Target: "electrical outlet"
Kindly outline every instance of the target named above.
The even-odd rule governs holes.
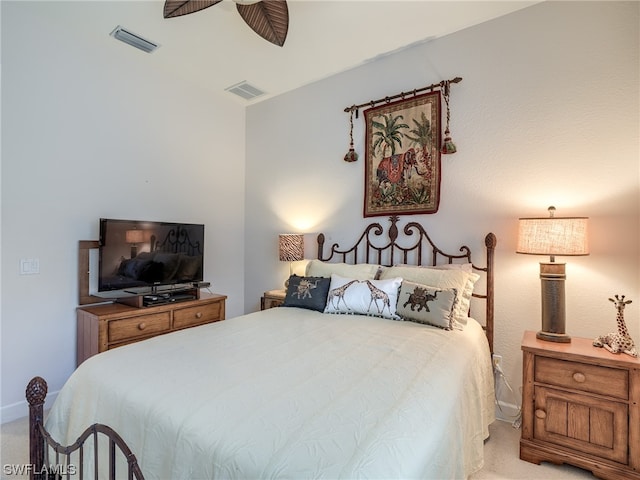
[[[493,364],[494,368],[499,369],[503,368],[502,367],[502,356],[498,354],[493,354],[492,357]]]

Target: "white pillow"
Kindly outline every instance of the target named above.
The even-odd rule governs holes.
[[[425,268],[440,270],[460,270],[464,271],[468,273],[473,273],[473,267],[471,263],[453,263],[451,264],[446,264],[431,266],[433,265],[423,265],[419,266],[407,264],[397,264],[394,266],[399,267]],[[379,274],[378,278],[380,278],[384,270],[391,268],[392,267],[381,266],[379,270]]]
[[[453,312],[453,319],[461,326],[466,325],[469,312],[471,298],[474,286],[480,277],[478,274],[465,272],[461,269],[454,268],[448,269],[438,269],[430,267],[408,266],[393,266],[383,270],[380,276],[381,279],[397,277],[416,283],[442,289],[453,288],[457,289],[457,297]]]
[[[309,260],[307,259],[296,261],[292,261],[290,264],[290,275],[305,276],[306,271]]]
[[[379,266],[374,264],[359,264],[335,263],[325,262],[315,259],[317,260],[312,260],[307,264],[305,276],[322,277],[331,277],[332,274],[336,274],[344,277],[348,277],[360,280],[374,279],[377,273]]]
[[[445,264],[433,266],[423,267],[424,268],[429,268],[447,270],[460,270],[464,271],[468,273],[473,273],[473,267],[471,263],[452,263],[450,264]]]
[[[370,315],[393,319],[399,319],[396,313],[398,295],[402,281],[400,277],[381,280],[361,280],[332,274],[327,301],[324,313],[348,313]]]

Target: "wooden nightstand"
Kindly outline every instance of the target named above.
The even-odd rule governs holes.
[[[261,300],[261,310],[269,309],[270,308],[280,306],[284,301],[286,294],[286,290],[272,290],[265,292]]]
[[[623,354],[612,354],[603,348],[592,347],[592,340],[573,337],[571,343],[564,344],[537,340],[534,332],[525,332],[522,343],[523,357],[523,384],[522,431],[520,445],[520,459],[538,464],[542,461],[571,464],[591,471],[595,476],[605,479],[640,480],[640,360]]]

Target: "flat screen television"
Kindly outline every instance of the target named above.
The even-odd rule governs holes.
[[[204,225],[198,224],[113,219],[100,218],[100,225],[98,260],[98,296],[102,292],[137,294],[144,294],[158,291],[159,287],[166,289],[190,286],[195,282],[203,281]]]

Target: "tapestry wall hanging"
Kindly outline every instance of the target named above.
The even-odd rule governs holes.
[[[441,163],[440,152],[440,92],[436,91],[370,108],[364,111],[366,128],[365,139],[366,143],[365,162],[365,193],[364,216],[420,214],[430,214],[438,211],[440,196]]]

